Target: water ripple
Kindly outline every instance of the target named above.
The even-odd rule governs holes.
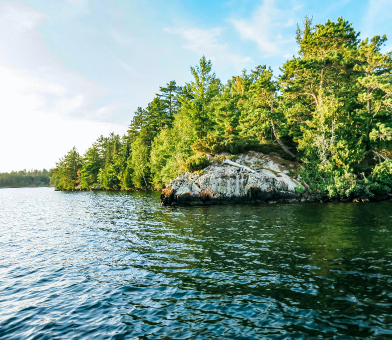
[[[11,339],[286,339],[377,339],[392,338],[392,231],[391,202],[360,204],[322,204],[258,206],[254,205],[166,208],[158,206],[159,193],[149,192],[120,193],[108,192],[64,193],[45,188],[29,189],[0,189],[0,338]]]

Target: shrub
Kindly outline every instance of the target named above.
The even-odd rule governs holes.
[[[375,166],[371,174],[371,178],[381,184],[392,188],[392,162],[391,160],[387,160]]]
[[[194,172],[202,170],[207,167],[210,163],[209,159],[205,156],[201,156],[193,155],[184,161],[180,164],[182,168],[186,171],[190,172]]]
[[[304,191],[304,187],[301,185],[299,185],[294,188],[296,192],[301,193],[305,192]]]
[[[191,146],[194,152],[198,153],[202,153],[206,154],[207,153],[218,154],[224,152],[235,154],[243,152],[247,150],[249,145],[249,141],[244,139],[238,138],[226,138],[218,136],[209,136],[205,138],[194,142]]]

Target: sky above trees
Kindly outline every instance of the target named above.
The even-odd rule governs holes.
[[[190,65],[196,65],[203,54],[212,61],[214,71],[224,84],[233,74],[240,74],[243,69],[249,70],[260,64],[267,64],[278,74],[280,65],[296,53],[295,32],[297,23],[301,24],[306,14],[321,23],[342,17],[351,22],[362,37],[386,34],[391,40],[392,24],[392,0],[361,0],[331,1],[327,4],[313,1],[266,0],[262,1],[146,1],[114,1],[60,0],[56,1],[0,1],[0,118],[0,172],[24,169],[53,167],[58,158],[75,145],[82,154],[101,134],[107,135],[112,131],[121,134],[125,132],[138,106],[145,107],[160,87],[174,78],[179,86],[191,79]],[[384,50],[392,50],[392,40],[387,42]]]

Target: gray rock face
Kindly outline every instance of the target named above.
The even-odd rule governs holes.
[[[288,174],[290,167],[294,167],[293,163],[285,161],[275,154],[265,154],[251,151],[240,155],[234,162],[226,159],[221,162],[216,161],[207,167],[201,175],[197,174],[185,172],[179,175],[178,178],[170,182],[168,186],[162,191],[161,198],[161,204],[166,205],[178,204],[185,205],[223,204],[238,203],[252,203],[299,202],[302,195],[295,191],[295,187],[301,186],[306,187],[306,185],[291,177]]]

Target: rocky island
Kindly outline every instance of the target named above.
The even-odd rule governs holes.
[[[283,159],[275,153],[265,154],[258,152],[250,151],[239,155],[231,160],[222,155],[211,157],[211,163],[200,173],[183,172],[162,191],[161,200],[162,205],[198,205],[244,203],[296,203],[301,201],[311,201],[316,199],[304,193],[307,185],[294,177],[294,170],[298,165],[294,162]]]
[[[387,39],[385,35],[362,39],[349,22],[340,17],[334,22],[329,20],[324,24],[314,24],[307,16],[296,31],[297,55],[290,58],[281,66],[279,75],[274,75],[272,68],[267,65],[257,65],[250,72],[234,75],[224,84],[213,71],[212,62],[203,55],[198,64],[191,68],[191,80],[180,86],[173,80],[159,87],[159,93],[143,108],[138,106],[125,136],[112,134],[99,137],[82,156],[74,146],[51,170],[51,184],[58,190],[149,190],[165,188],[161,201],[163,205],[182,204],[212,204],[261,202],[296,202],[309,200],[355,202],[392,199],[392,53],[382,50]]]

